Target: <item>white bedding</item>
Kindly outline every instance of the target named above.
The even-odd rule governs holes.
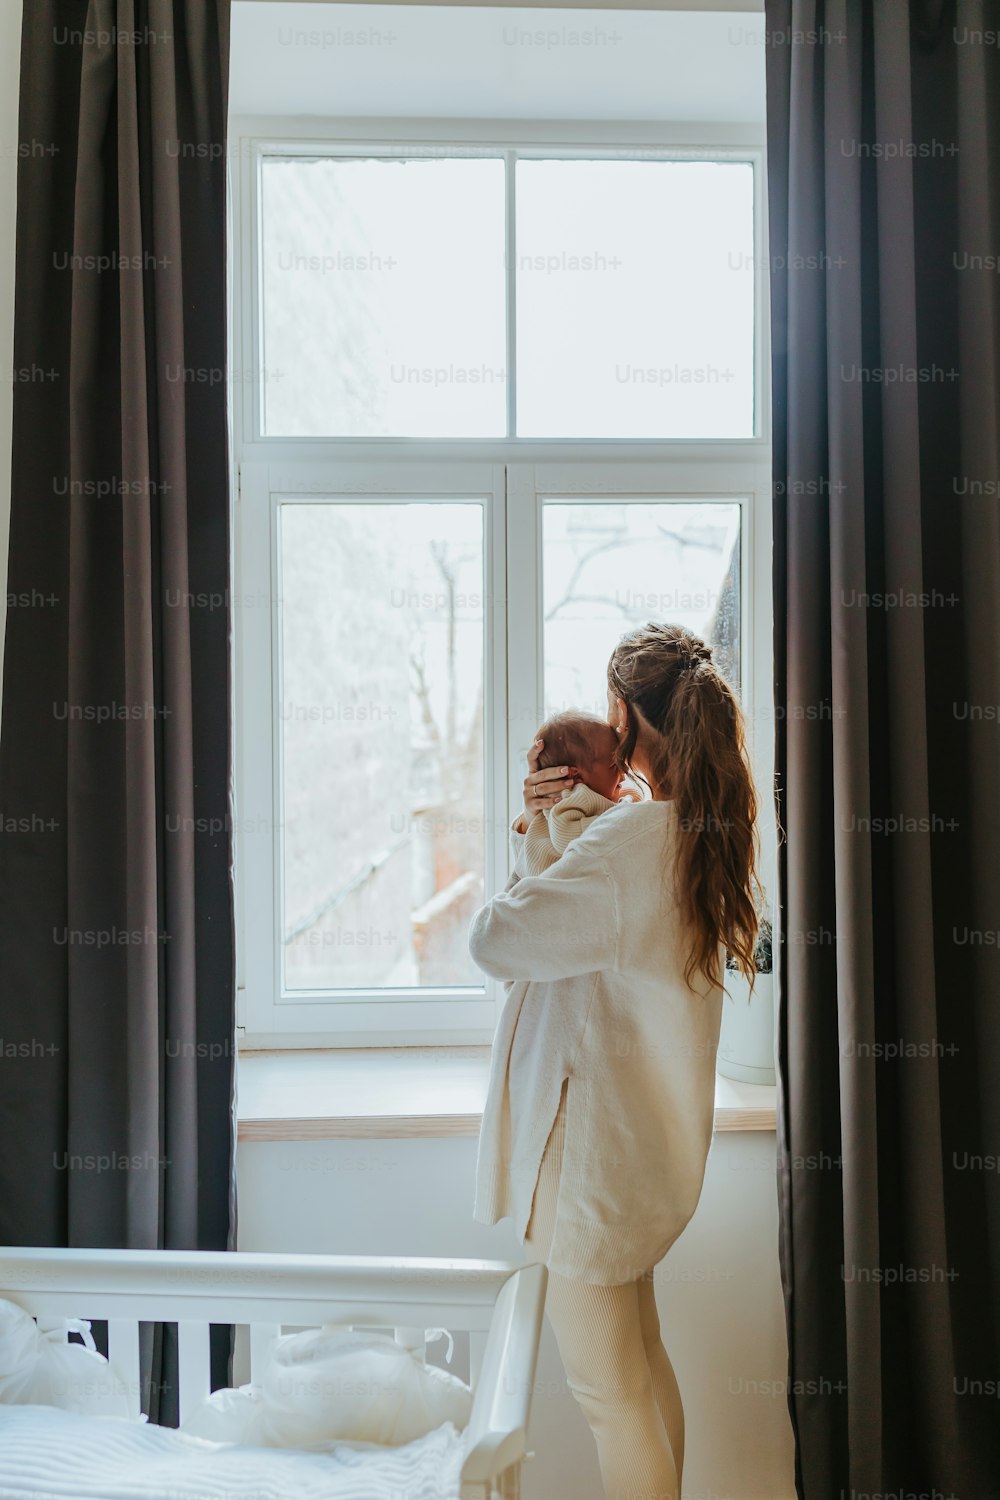
[[[219,1445],[155,1425],[79,1415],[43,1406],[0,1406],[0,1497],[4,1500],[24,1500],[36,1496],[52,1500],[225,1500],[411,1500],[458,1500],[465,1441],[450,1422],[400,1449],[365,1448],[339,1444],[323,1453]]]

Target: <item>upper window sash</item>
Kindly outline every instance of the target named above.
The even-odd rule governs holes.
[[[763,144],[757,127],[640,127],[644,139],[636,140],[637,126],[572,128],[565,126],[511,127],[485,122],[290,122],[281,130],[275,121],[235,121],[234,130],[233,208],[238,246],[235,293],[239,312],[234,327],[234,365],[237,371],[235,433],[240,451],[303,453],[303,448],[348,459],[369,457],[375,450],[430,459],[438,454],[493,459],[555,456],[556,452],[623,456],[625,448],[639,448],[646,458],[684,453],[757,457],[768,441],[770,419],[767,371],[767,293],[763,251],[766,212]],[[262,378],[260,173],[265,157],[331,156],[345,157],[503,158],[506,164],[507,358],[507,435],[491,437],[385,436],[268,436],[263,432],[261,390]],[[512,434],[516,396],[516,246],[514,242],[514,163],[516,159],[710,161],[747,163],[753,167],[754,221],[753,381],[754,431],[742,437],[522,436]]]

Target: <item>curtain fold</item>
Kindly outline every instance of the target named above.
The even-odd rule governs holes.
[[[767,0],[767,60],[774,463],[775,636],[781,927],[779,978],[779,1195],[781,1263],[789,1342],[789,1407],[796,1438],[796,1485],[803,1500],[915,1492],[982,1500],[1000,1495],[1000,1428],[995,1401],[1000,1371],[1000,796],[1000,212],[1000,5],[980,3]]]
[[[226,386],[226,136],[229,0],[30,0],[23,18],[19,138],[33,147],[19,159],[14,366],[28,373],[15,387],[8,615],[0,744],[0,1068],[0,1240],[5,1243],[227,1249],[234,1235],[234,954],[231,877],[229,588],[230,536]],[[170,1421],[174,1397],[169,1344],[146,1347],[153,1413]],[[229,1339],[218,1337],[215,1370],[223,1375]]]

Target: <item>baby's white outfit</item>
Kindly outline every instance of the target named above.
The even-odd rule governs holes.
[[[554,806],[535,814],[518,849],[513,872],[520,877],[539,875],[554,864],[572,841],[592,825],[596,818],[617,804],[581,782]]]

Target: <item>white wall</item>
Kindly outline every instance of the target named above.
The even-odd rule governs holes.
[[[5,601],[10,511],[10,478],[13,383],[11,376],[13,365],[13,317],[18,117],[19,65],[22,0],[0,0],[0,582],[3,601],[0,605],[0,662],[2,655],[6,608]]]
[[[646,9],[611,4],[582,16],[535,4],[517,7],[318,3],[314,0],[236,0],[233,6],[230,111],[234,115],[474,118],[765,123],[765,55],[762,17],[733,15],[727,3],[713,13],[693,7]]]
[[[774,1134],[749,1132],[719,1134],[713,1145],[704,1193],[694,1220],[659,1269],[656,1280],[664,1339],[675,1365],[685,1401],[689,1437],[683,1500],[793,1500],[792,1445],[785,1398],[786,1348],[778,1269]],[[242,1144],[238,1151],[239,1249],[316,1253],[397,1254],[524,1259],[508,1220],[490,1229],[471,1220],[476,1142],[473,1138]],[[546,1325],[534,1396],[531,1441],[537,1457],[526,1468],[525,1500],[602,1500],[596,1453],[587,1426],[566,1386],[554,1338]]]

